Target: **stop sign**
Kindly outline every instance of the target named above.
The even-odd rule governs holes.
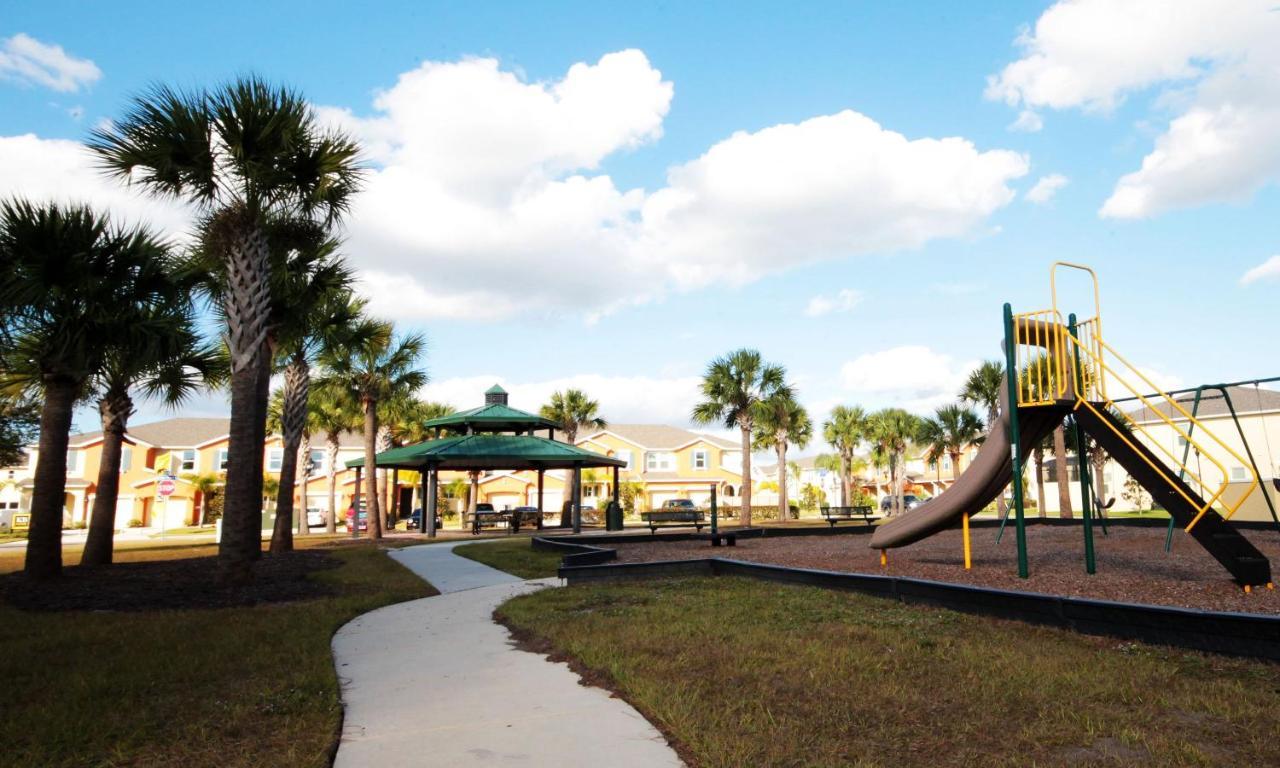
[[[157,484],[157,493],[163,497],[167,497],[173,494],[176,489],[176,481],[171,477],[167,476],[161,478]]]

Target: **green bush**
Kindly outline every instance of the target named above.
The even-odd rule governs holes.
[[[128,521],[128,528],[139,528],[143,527],[143,521],[138,518],[134,518]]]

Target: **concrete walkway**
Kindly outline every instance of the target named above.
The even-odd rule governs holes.
[[[507,630],[491,620],[494,607],[515,595],[555,585],[556,579],[525,581],[451,553],[459,541],[393,550],[389,555],[442,591],[441,595],[382,608],[358,617],[339,630],[332,643],[345,713],[343,732],[335,764],[337,768],[474,765],[659,767],[683,765],[661,735],[629,705],[600,689],[583,686],[567,665],[512,648]]]

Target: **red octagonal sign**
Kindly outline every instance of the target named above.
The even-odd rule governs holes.
[[[173,494],[176,489],[176,481],[171,477],[162,477],[157,483],[157,493],[163,497],[167,497]]]

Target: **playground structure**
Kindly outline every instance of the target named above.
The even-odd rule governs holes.
[[[1005,378],[1001,390],[1000,415],[967,471],[946,492],[917,508],[878,527],[869,545],[884,551],[919,541],[961,521],[965,531],[966,568],[968,564],[968,518],[1012,485],[1019,577],[1029,575],[1025,531],[1023,475],[1026,454],[1059,426],[1069,421],[1078,445],[1084,445],[1086,434],[1129,473],[1184,530],[1219,562],[1247,592],[1255,586],[1273,587],[1269,560],[1228,521],[1250,495],[1259,489],[1259,473],[1247,444],[1248,461],[1172,396],[1158,387],[1103,339],[1099,283],[1093,269],[1059,261],[1051,267],[1052,308],[1016,314],[1008,303],[1004,305]],[[1059,269],[1084,271],[1092,281],[1094,312],[1084,321],[1069,313],[1065,321],[1059,309],[1057,280]],[[1096,570],[1093,541],[1094,497],[1088,462],[1079,463],[1086,571],[1091,574]],[[1179,438],[1178,443],[1185,447],[1182,458],[1116,404],[1138,400]],[[1242,492],[1227,494],[1231,481],[1227,466],[1246,467],[1250,477]],[[1192,449],[1198,455],[1194,471],[1187,463]]]

